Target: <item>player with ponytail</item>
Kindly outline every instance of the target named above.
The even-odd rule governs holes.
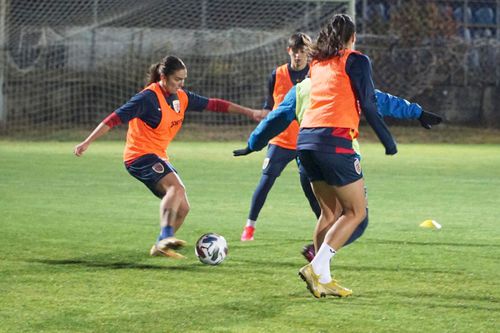
[[[311,263],[301,268],[299,274],[315,298],[330,295],[342,297],[351,295],[352,291],[339,285],[330,275],[330,260],[348,240],[366,216],[366,208],[363,177],[360,161],[353,146],[353,140],[357,138],[360,114],[362,112],[384,146],[387,155],[394,155],[397,151],[395,142],[377,110],[376,100],[371,73],[371,64],[369,58],[353,49],[356,38],[354,21],[347,15],[338,14],[323,28],[311,49],[311,81],[310,106],[304,113],[300,128],[297,146],[299,158],[310,182],[321,209],[321,213],[316,226],[314,237],[317,253]],[[342,212],[338,218],[339,204]],[[322,244],[316,243],[323,238]]]
[[[184,185],[175,169],[168,159],[167,148],[182,126],[184,119],[185,112],[208,110],[215,112],[243,114],[255,120],[260,120],[263,115],[262,110],[254,110],[220,99],[203,97],[183,88],[187,75],[187,69],[184,63],[180,58],[173,56],[167,56],[161,61],[152,65],[148,74],[148,82],[145,88],[101,122],[88,137],[74,148],[74,155],[81,156],[93,141],[106,133],[113,127],[123,123],[128,125],[127,138],[123,156],[125,167],[131,175],[146,185],[154,195],[161,199],[160,206],[160,233],[157,240],[149,252],[153,256],[164,256],[178,258],[184,257],[174,250],[185,245],[184,241],[176,238],[175,233],[182,225],[190,209]]]

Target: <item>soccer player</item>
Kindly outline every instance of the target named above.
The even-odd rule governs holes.
[[[254,110],[220,99],[203,97],[182,88],[187,77],[187,69],[182,60],[174,56],[167,56],[160,62],[151,66],[148,79],[149,83],[143,90],[134,96],[125,104],[113,112],[98,125],[86,139],[74,148],[74,154],[81,157],[92,142],[109,131],[112,127],[124,123],[129,125],[123,157],[126,169],[134,177],[146,185],[154,195],[161,199],[160,206],[160,235],[150,251],[151,256],[163,256],[175,258],[184,258],[181,254],[177,253],[176,249],[185,245],[185,241],[176,238],[175,233],[182,225],[190,208],[184,185],[177,172],[169,161],[166,151],[170,142],[174,139],[182,125],[186,111],[200,111],[205,109],[215,112],[243,114],[257,121],[261,119],[263,114],[262,110]]]
[[[296,146],[299,127],[297,121],[291,121],[286,129],[270,141],[267,154],[263,164],[261,178],[253,194],[248,218],[241,237],[241,241],[250,241],[254,239],[254,234],[258,216],[273,185],[285,167],[293,160],[297,158]],[[303,33],[295,33],[289,38],[287,51],[290,58],[290,62],[282,65],[273,70],[268,85],[268,96],[264,105],[264,110],[274,110],[281,102],[288,91],[296,84],[302,81],[307,75],[309,71],[308,58],[308,53],[311,42],[310,37]],[[309,185],[307,179],[304,184]],[[311,196],[314,195],[309,191]]]
[[[325,232],[324,240],[311,263],[306,265],[299,270],[299,276],[305,281],[308,288],[315,298],[330,295],[342,297],[351,295],[352,291],[339,285],[330,275],[330,261],[338,249],[342,247],[365,217],[366,211],[363,177],[360,162],[353,148],[353,141],[358,135],[360,111],[363,112],[368,123],[373,129],[384,146],[387,155],[393,155],[397,153],[396,143],[377,111],[369,57],[353,50],[356,37],[354,21],[347,15],[337,13],[329,23],[322,28],[316,41],[312,47],[310,106],[306,111],[301,122],[297,147],[300,160],[308,176],[321,209],[321,214],[316,227],[316,234]],[[342,208],[340,217],[336,217],[337,200]]]
[[[250,135],[246,147],[233,152],[234,156],[241,156],[246,155],[255,151],[259,151],[267,145],[270,139],[274,137],[287,127],[293,120],[297,120],[300,125],[305,110],[309,107],[311,84],[310,78],[306,78],[295,86],[291,88],[285,97],[282,103],[259,124]],[[399,119],[418,119],[424,128],[429,129],[434,125],[438,124],[443,120],[440,116],[433,113],[422,110],[421,106],[415,103],[411,103],[404,99],[376,90],[375,91],[377,102],[377,111],[382,116],[387,116]],[[368,224],[368,208],[366,208],[366,216],[343,246],[346,246],[362,236]],[[313,243],[305,246],[302,253],[309,262],[312,261],[315,255],[315,248]],[[318,220],[320,213],[316,207],[320,207],[315,197],[306,195],[307,199],[311,198],[310,205]],[[324,237],[324,233],[317,233],[314,242],[319,246],[323,241]],[[361,160],[359,146],[356,138],[353,141],[353,149]],[[305,171],[299,162],[299,170],[301,177],[305,177]],[[339,216],[342,210],[338,201],[336,215]],[[308,182],[304,189],[312,192],[310,184]]]

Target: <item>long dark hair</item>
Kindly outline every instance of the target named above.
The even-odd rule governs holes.
[[[324,60],[335,56],[339,56],[342,49],[343,49],[355,32],[355,25],[351,17],[345,14],[336,14],[329,23],[322,28],[317,39],[311,48],[311,58],[314,60]]]
[[[181,59],[175,56],[167,56],[161,60],[163,61],[151,65],[147,77],[147,85],[160,81],[161,73],[165,76],[169,76],[177,71],[182,69],[186,69],[185,65]]]

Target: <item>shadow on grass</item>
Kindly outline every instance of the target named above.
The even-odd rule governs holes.
[[[372,239],[365,239],[364,241],[366,242],[380,244],[386,244],[409,245],[432,246],[445,246],[468,247],[500,247],[500,244],[488,244],[466,243],[459,243],[437,242],[424,242],[406,241],[394,240]]]
[[[117,269],[128,269],[151,270],[186,270],[184,271],[196,270],[201,265],[195,264],[191,264],[179,266],[168,266],[145,264],[130,262],[119,261],[117,262],[107,262],[91,260],[73,259],[42,259],[38,260],[32,260],[28,262],[40,263],[50,265],[71,265],[94,268]]]
[[[435,308],[458,309],[476,310],[487,311],[500,312],[500,308],[498,304],[500,300],[493,296],[484,295],[486,296],[469,295],[461,293],[457,294],[432,293],[410,292],[404,292],[392,290],[390,293],[391,299],[380,297],[379,293],[368,293],[358,295],[359,300],[356,305],[374,306],[376,307],[385,306],[389,304],[400,305],[405,303],[414,308],[420,307],[425,308]]]
[[[279,243],[276,242],[276,238],[271,239],[260,239],[257,241],[250,241],[242,242],[238,240],[230,243],[230,249],[234,249],[265,248],[277,248],[282,247],[287,244],[296,244],[300,247],[312,243],[312,240],[301,238],[295,238],[293,239],[289,238],[279,239]]]
[[[486,295],[482,296],[476,295],[469,295],[461,293],[459,294],[439,294],[427,292],[396,292],[393,294],[413,299],[417,298],[426,299],[434,298],[438,297],[440,299],[453,301],[460,302],[466,301],[479,302],[488,302],[495,303],[499,305],[500,299],[497,298],[491,295]],[[459,307],[462,306],[459,304],[455,304]],[[500,310],[497,306],[496,310]]]
[[[371,271],[378,272],[392,272],[422,273],[445,274],[449,274],[462,275],[466,273],[460,271],[442,270],[438,269],[417,267],[412,268],[399,266],[395,267],[366,266],[356,265],[357,266],[351,265],[335,265],[334,268],[339,270],[352,271],[367,272]]]

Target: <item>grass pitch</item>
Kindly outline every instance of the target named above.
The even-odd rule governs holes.
[[[290,165],[275,184],[260,216],[254,242],[240,243],[239,237],[247,215],[251,196],[259,178],[263,152],[235,159],[231,154],[232,149],[244,147],[242,143],[173,143],[169,153],[186,186],[192,209],[178,237],[190,242],[184,253],[190,258],[182,261],[148,257],[148,251],[158,233],[158,200],[141,184],[127,174],[121,162],[122,142],[98,142],[80,159],[72,155],[72,143],[39,142],[35,143],[0,141],[0,332],[401,332],[497,332],[500,326],[500,289],[498,281],[500,270],[500,145],[401,144],[397,156],[386,157],[380,144],[362,144],[364,173],[369,192],[370,224],[363,238],[339,252],[333,260],[333,271],[342,284],[353,289],[355,295],[346,299],[314,299],[296,273],[305,262],[299,253],[303,244],[310,241],[315,220],[301,192],[295,165]],[[200,264],[194,254],[193,244],[201,234],[210,231],[220,233],[229,241],[229,256],[223,264],[213,267]],[[435,219],[444,226],[440,232],[419,228],[419,223],[426,219]]]

